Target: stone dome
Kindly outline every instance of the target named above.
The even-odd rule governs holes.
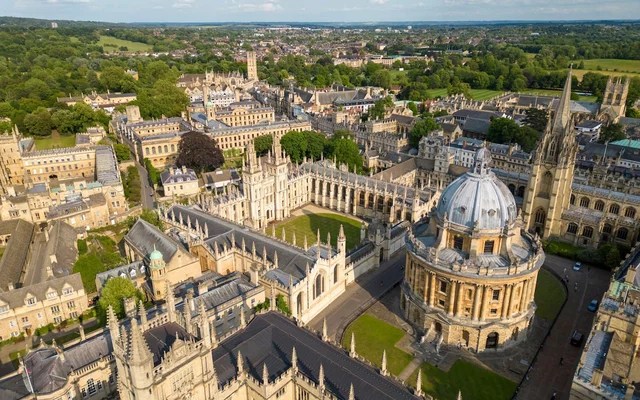
[[[513,223],[517,216],[517,209],[514,197],[505,184],[498,179],[487,167],[491,159],[489,149],[482,148],[477,151],[473,169],[451,183],[443,192],[437,205],[436,212],[440,219],[444,221],[445,215],[450,222],[470,228],[487,229],[497,229]]]

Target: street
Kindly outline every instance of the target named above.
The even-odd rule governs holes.
[[[136,167],[138,171],[140,179],[141,187],[141,203],[144,209],[154,209],[154,192],[153,188],[149,184],[148,174],[145,168],[136,159],[135,161]]]
[[[334,301],[307,325],[314,330],[321,331],[323,322],[326,317],[328,335],[337,342],[348,324],[381,297],[401,281],[404,272],[405,252],[404,247],[387,261],[383,262],[380,267],[363,275],[349,286],[344,293]]]
[[[608,287],[610,276],[609,271],[584,265],[580,271],[572,271],[574,261],[547,254],[545,264],[548,269],[552,270],[562,277],[565,267],[569,277],[568,292],[568,299],[549,335],[545,341],[531,372],[528,379],[522,387],[517,398],[521,400],[533,400],[550,399],[554,392],[557,393],[557,400],[568,399],[574,373],[578,364],[584,345],[589,335],[595,314],[587,310],[588,303],[593,299],[600,301],[603,293]],[[577,329],[584,334],[583,347],[575,347],[570,344],[570,339],[572,332]],[[574,283],[578,281],[578,291],[574,290]],[[564,362],[559,365],[561,356]]]

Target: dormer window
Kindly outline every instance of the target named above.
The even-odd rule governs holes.
[[[27,306],[32,306],[36,304],[36,298],[34,297],[30,297],[26,298],[25,302]]]
[[[63,295],[69,295],[73,293],[74,291],[72,287],[65,287],[63,290]]]
[[[54,291],[48,291],[46,295],[47,299],[55,299],[57,297],[57,293]]]

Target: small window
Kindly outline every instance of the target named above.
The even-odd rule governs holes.
[[[447,287],[448,285],[446,281],[442,281],[441,279],[439,287],[439,291],[442,293],[446,293],[447,291]]]
[[[493,290],[492,293],[492,300],[497,301],[499,300],[500,296],[500,290]]]
[[[462,236],[455,236],[454,239],[454,249],[458,250],[462,250],[463,249],[464,239]]]
[[[488,240],[484,242],[484,253],[486,253],[493,254],[494,248],[494,241],[492,240]]]

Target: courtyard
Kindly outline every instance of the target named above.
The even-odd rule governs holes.
[[[306,236],[309,247],[316,243],[318,231],[320,232],[320,239],[324,244],[327,239],[327,234],[330,233],[332,246],[336,248],[340,226],[342,224],[346,238],[346,247],[348,251],[360,244],[360,240],[361,220],[354,217],[348,216],[315,206],[309,205],[295,211],[289,219],[272,224],[267,230],[270,235],[275,225],[275,233],[277,238],[282,238],[282,231],[285,231],[286,242],[302,247]],[[293,243],[294,232],[295,234],[295,243]]]

